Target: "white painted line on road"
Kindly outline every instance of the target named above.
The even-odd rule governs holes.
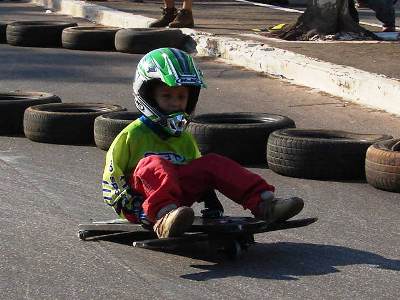
[[[383,26],[378,24],[366,22],[361,21],[358,23],[365,25],[367,25],[373,27],[380,27],[380,28]],[[396,30],[400,30],[400,27],[396,26]]]
[[[288,8],[281,7],[273,5],[260,3],[244,0],[235,0],[233,1],[240,2],[256,5],[254,6],[258,6],[270,8],[276,10],[278,10],[288,12],[298,13],[302,13],[305,11],[299,10]]]

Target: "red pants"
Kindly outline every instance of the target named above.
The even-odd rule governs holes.
[[[158,211],[169,204],[174,204],[178,206],[190,206],[194,203],[199,201],[204,193],[212,189],[216,189],[235,202],[242,205],[246,209],[250,209],[253,213],[261,200],[260,195],[262,191],[268,190],[274,192],[274,187],[270,185],[260,176],[251,172],[232,160],[216,154],[208,154],[185,165],[176,165],[156,155],[149,156],[140,160],[136,168],[132,173],[129,179],[129,183],[132,189],[142,194],[145,200],[142,205],[144,212],[150,221],[155,221]]]

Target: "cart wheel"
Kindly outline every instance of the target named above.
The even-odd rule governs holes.
[[[250,234],[248,235],[247,235],[238,240],[241,246],[241,249],[244,250],[248,250],[248,249],[251,245],[255,244],[254,234]]]
[[[232,260],[236,260],[240,258],[242,254],[242,249],[241,244],[236,240],[232,240],[227,246],[225,250],[228,257],[228,258]]]
[[[89,236],[89,232],[86,230],[79,230],[78,235],[78,237],[82,240],[87,240],[85,239]]]

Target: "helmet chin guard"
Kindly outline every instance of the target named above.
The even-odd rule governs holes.
[[[167,132],[172,135],[174,136],[178,136],[182,134],[182,133],[186,128],[189,123],[189,115],[184,112],[176,112],[178,113],[173,113],[167,116],[167,126],[163,128],[168,131]]]
[[[168,134],[173,136],[177,136],[181,135],[188,125],[190,121],[190,116],[185,112],[176,112],[169,114],[165,115],[155,108],[150,105],[139,95],[134,92],[133,94],[135,99],[136,106],[141,113],[153,122],[160,125]]]

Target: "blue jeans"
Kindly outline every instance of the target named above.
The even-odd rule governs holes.
[[[375,11],[376,17],[378,20],[382,22],[384,27],[395,27],[395,12],[393,2],[393,0],[365,0],[366,5],[371,9]]]

